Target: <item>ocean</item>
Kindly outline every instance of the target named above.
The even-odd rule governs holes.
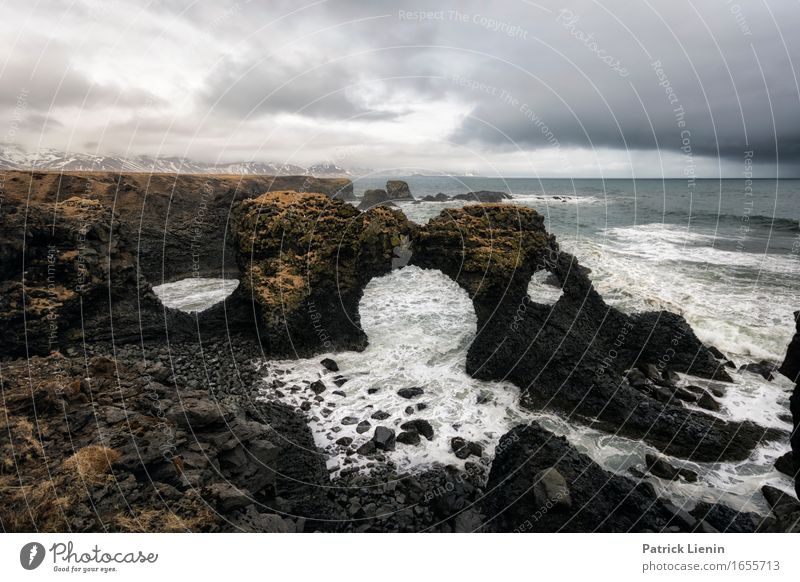
[[[405,179],[415,197],[481,190],[507,191],[516,203],[534,208],[545,216],[547,228],[558,237],[559,243],[592,270],[593,282],[607,302],[627,312],[664,308],[684,315],[702,340],[726,352],[738,365],[763,359],[779,362],[794,331],[793,311],[800,309],[800,285],[796,283],[800,260],[800,180],[753,180],[555,180],[435,177],[413,176]],[[642,465],[649,448],[641,442],[587,428],[552,413],[526,411],[519,406],[517,388],[510,384],[475,380],[465,373],[466,351],[476,331],[476,318],[467,294],[440,272],[408,267],[369,282],[359,312],[370,343],[366,351],[322,355],[306,360],[265,361],[261,364],[266,385],[278,378],[290,384],[329,378],[319,360],[334,357],[348,382],[339,389],[331,383],[326,394],[332,412],[324,417],[313,408],[306,414],[318,447],[326,452],[333,481],[342,469],[357,466],[369,470],[359,455],[348,455],[336,441],[349,436],[357,445],[371,434],[359,434],[351,417],[395,428],[411,418],[424,418],[432,423],[436,437],[417,446],[399,445],[386,459],[400,471],[424,470],[438,465],[464,465],[450,451],[449,440],[456,435],[481,444],[485,453],[481,461],[488,469],[497,440],[515,425],[535,421],[568,440],[608,470],[623,473]],[[774,460],[788,449],[788,443],[771,443],[757,449],[749,460],[737,463],[691,463],[669,458],[674,465],[687,466],[701,475],[698,483],[652,481],[657,490],[689,508],[697,500],[722,501],[738,509],[765,512],[769,509],[758,491],[765,482],[790,492],[791,480],[773,469]],[[722,419],[751,419],[767,427],[792,428],[778,416],[787,411],[791,384],[783,377],[769,383],[753,373],[734,374],[735,383],[720,400]],[[172,283],[157,290],[167,305],[193,311],[214,303],[232,291],[231,284],[204,280]],[[462,206],[464,202],[401,202],[396,204],[414,221],[423,224],[447,208]],[[261,396],[299,407],[304,394],[263,389]],[[397,388],[423,386],[424,411],[396,394]],[[386,178],[366,178],[355,181],[355,193],[384,186]],[[385,421],[371,419],[377,411],[389,414]],[[543,286],[532,283],[528,293],[538,294]]]

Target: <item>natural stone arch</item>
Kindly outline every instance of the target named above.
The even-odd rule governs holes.
[[[350,205],[322,194],[283,191],[268,193],[240,204],[233,213],[237,258],[242,275],[241,292],[233,293],[252,306],[258,333],[267,352],[273,355],[299,356],[331,351],[358,350],[366,346],[367,339],[359,323],[358,305],[366,285],[373,277],[387,273],[393,268],[394,249],[413,236],[416,228],[399,210],[379,207],[363,213]]]

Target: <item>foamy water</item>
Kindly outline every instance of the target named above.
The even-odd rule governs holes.
[[[591,268],[593,283],[608,303],[628,313],[656,309],[665,309],[684,315],[702,341],[717,347],[742,363],[759,359],[782,361],[796,326],[791,312],[800,304],[800,294],[792,276],[799,266],[794,255],[766,255],[725,250],[712,247],[717,237],[706,233],[697,233],[675,225],[649,224],[633,227],[608,229],[602,239],[564,237],[559,240],[563,247],[578,256],[582,263]]]

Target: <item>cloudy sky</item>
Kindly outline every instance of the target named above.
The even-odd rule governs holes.
[[[406,168],[512,176],[742,176],[749,151],[758,176],[800,176],[799,3],[793,1],[653,0],[448,2],[254,1],[49,1],[13,0],[3,3],[0,28],[0,140],[29,151],[51,147],[77,152],[123,155],[187,156],[206,161],[273,161],[305,165],[328,160],[344,167]]]

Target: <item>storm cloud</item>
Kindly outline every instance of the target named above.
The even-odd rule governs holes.
[[[187,155],[206,160],[257,160],[309,164],[331,159],[346,167],[406,168],[507,175],[574,176],[739,176],[750,152],[759,176],[794,176],[800,174],[800,87],[797,74],[800,45],[792,26],[800,15],[798,4],[776,1],[741,2],[722,0],[700,3],[647,0],[633,3],[620,0],[557,2],[357,2],[353,1],[196,3],[173,0],[146,5],[132,2],[12,2],[6,3],[0,30],[0,125],[0,137],[25,149],[47,147],[112,154]]]

